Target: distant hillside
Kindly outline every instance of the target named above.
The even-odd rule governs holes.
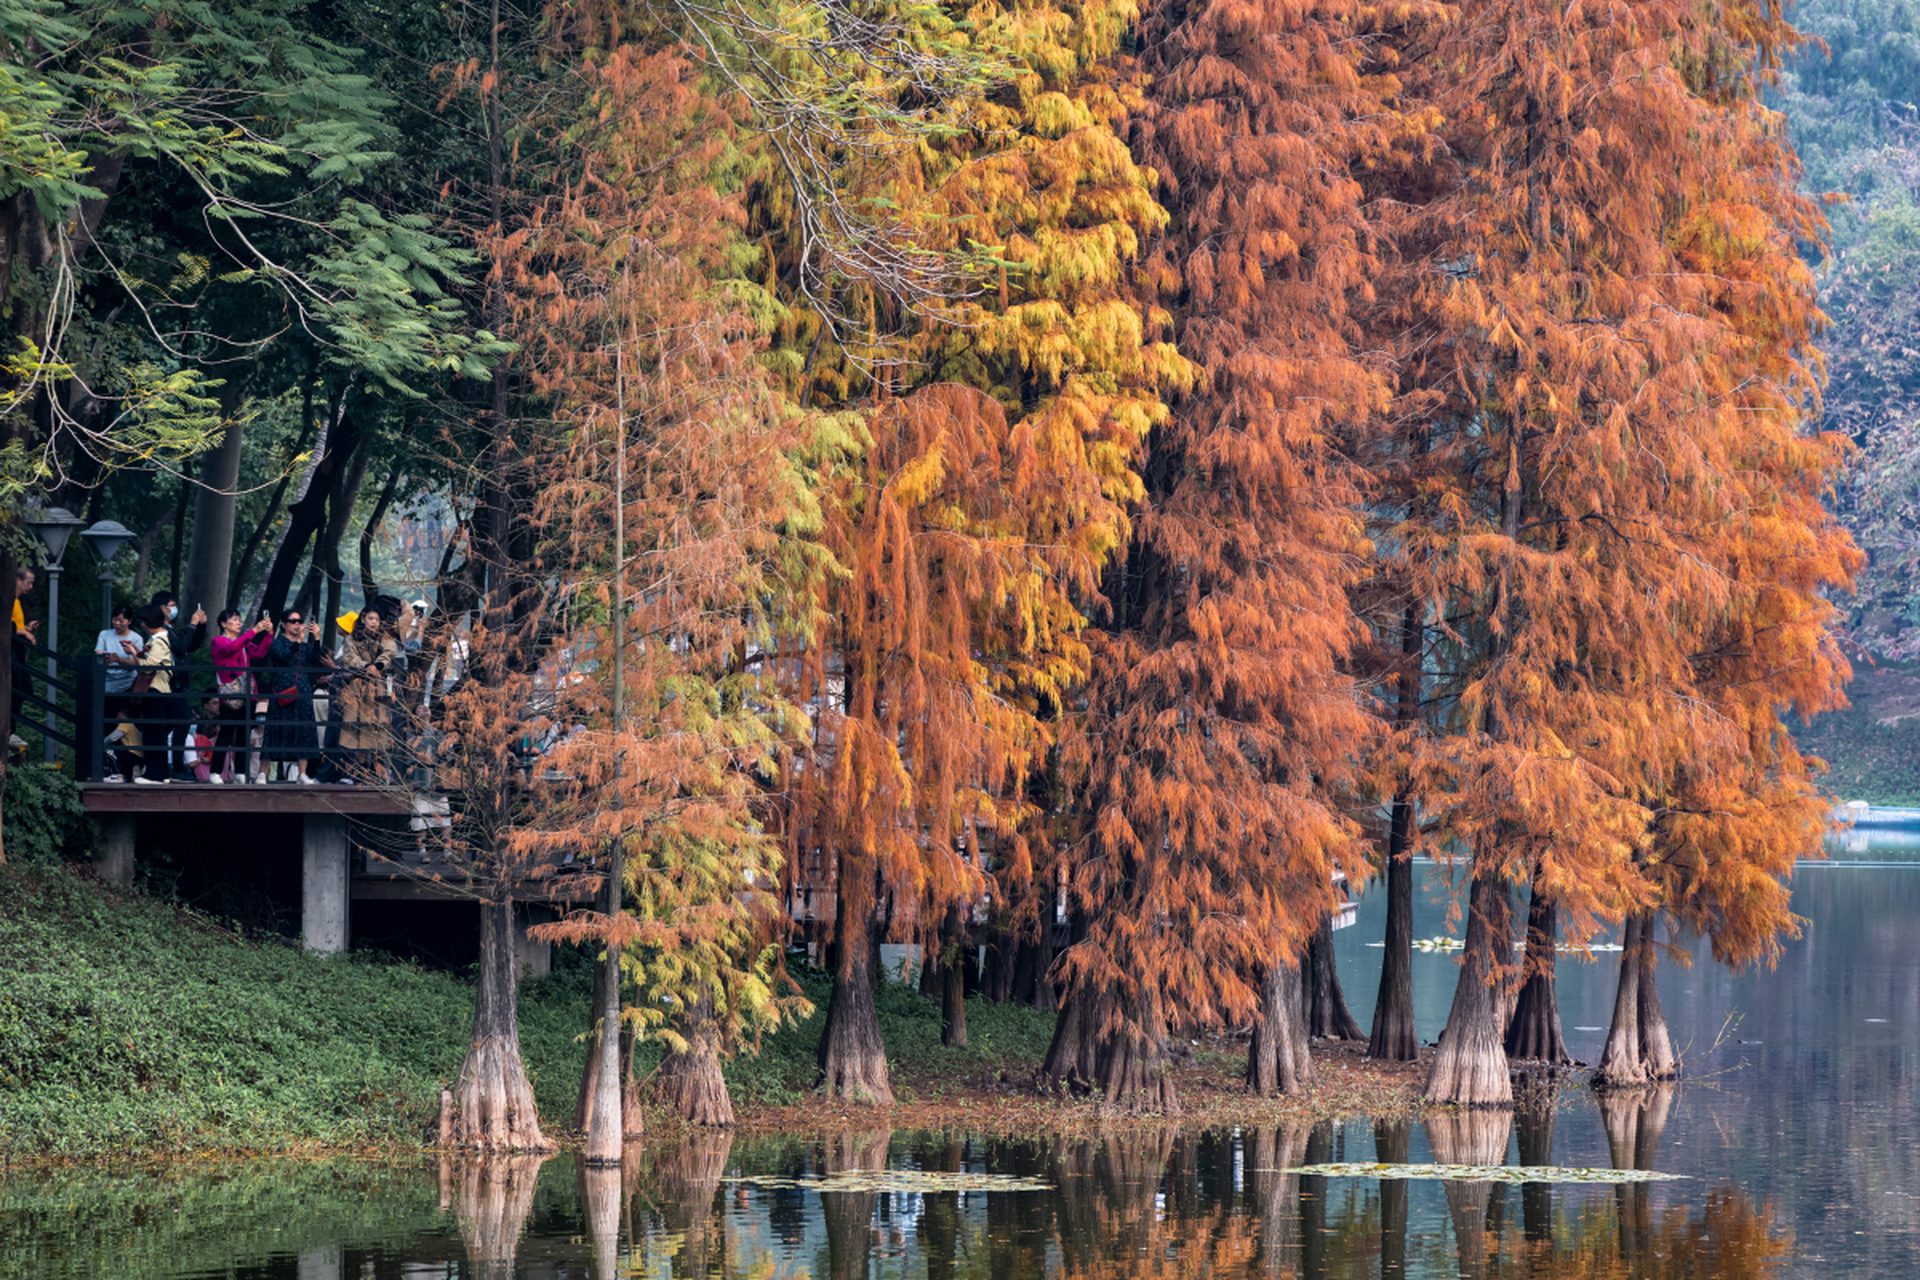
[[[1824,784],[1844,800],[1863,800],[1877,805],[1920,806],[1920,663],[1860,668],[1848,690],[1853,706],[1845,711],[1822,716],[1797,736],[1802,749],[1826,759],[1832,768]]]

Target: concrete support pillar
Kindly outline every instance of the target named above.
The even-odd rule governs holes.
[[[95,850],[93,862],[95,869],[103,881],[120,889],[129,889],[133,887],[137,822],[137,815],[130,813],[104,813],[95,815]]]
[[[337,814],[309,813],[304,818],[302,884],[302,932],[305,949],[322,953],[344,952],[349,944],[349,850],[347,818]]]
[[[545,904],[516,904],[514,913],[516,978],[520,982],[547,975],[551,972],[552,952],[551,943],[532,940],[528,935],[530,926],[551,922],[554,918],[553,909]]]

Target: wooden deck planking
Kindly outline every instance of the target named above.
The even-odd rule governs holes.
[[[163,786],[102,783],[82,783],[82,803],[89,812],[99,814],[183,814],[204,813],[402,815],[412,812],[409,795],[372,787],[285,784],[251,785],[170,784]]]

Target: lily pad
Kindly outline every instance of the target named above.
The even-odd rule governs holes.
[[[1409,1164],[1349,1162],[1313,1165],[1284,1170],[1264,1170],[1260,1172],[1285,1172],[1311,1176],[1519,1183],[1535,1182],[1611,1184],[1679,1180],[1684,1176],[1650,1171],[1601,1168],[1535,1166],[1490,1166],[1435,1164]]]
[[[777,1176],[741,1176],[722,1178],[724,1182],[771,1188],[796,1188],[825,1193],[869,1192],[923,1194],[963,1191],[994,1192],[1053,1191],[1052,1184],[1034,1179],[1002,1174],[934,1171],[913,1169],[843,1170],[818,1177],[796,1178]]]

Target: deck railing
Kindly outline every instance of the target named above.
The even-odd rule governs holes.
[[[258,666],[247,670],[249,691],[236,696],[217,692],[218,673],[213,662],[177,663],[169,669],[171,693],[110,693],[107,688],[108,663],[100,654],[71,659],[24,639],[14,650],[12,670],[17,699],[16,735],[44,734],[70,762],[76,779],[105,783],[131,755],[143,770],[154,752],[165,751],[170,764],[194,747],[186,733],[194,728],[212,744],[223,726],[239,726],[240,744],[211,748],[241,754],[249,768],[266,764],[261,756],[269,718],[266,709],[276,703],[279,690],[291,687],[295,668]],[[342,689],[333,686],[348,679],[386,679],[349,674],[331,665],[297,668],[307,679],[313,711],[315,750],[303,754],[312,769],[329,767],[344,774],[349,764],[369,754],[340,749]],[[386,718],[392,750],[384,754],[395,769],[409,768],[404,716],[396,715],[399,698],[387,698],[383,689],[374,699],[378,715]],[[243,715],[222,720],[206,713],[207,700],[219,696],[243,702]],[[397,695],[416,693],[396,674]],[[123,734],[129,724],[141,739],[136,746]]]

